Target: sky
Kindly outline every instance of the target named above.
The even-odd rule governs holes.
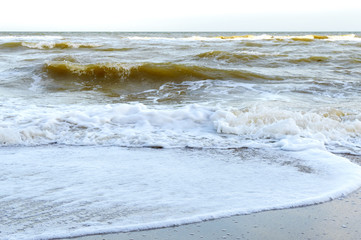
[[[300,1],[280,0],[217,0],[181,0],[175,1],[165,0],[39,0],[4,0],[1,5],[2,10],[0,14],[0,31],[235,31],[239,32],[254,31],[361,31],[361,0],[304,0]]]

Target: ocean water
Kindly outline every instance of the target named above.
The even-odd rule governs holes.
[[[0,239],[48,239],[102,233],[163,227],[252,212],[315,204],[348,194],[361,186],[361,167],[353,162],[361,162],[361,33],[0,33]]]

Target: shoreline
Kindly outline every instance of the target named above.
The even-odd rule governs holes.
[[[361,231],[361,189],[358,190],[342,198],[314,205],[277,210],[271,210],[245,215],[241,215],[171,227],[129,232],[112,233],[92,235],[69,238],[56,238],[59,240],[69,240],[73,239],[86,240],[135,240],[139,239],[154,240],[170,240],[174,239],[185,240],[205,239],[209,240],[222,239],[308,239],[360,239]]]

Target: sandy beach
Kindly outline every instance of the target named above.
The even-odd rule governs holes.
[[[142,239],[151,240],[180,239],[184,240],[203,239],[215,240],[216,239],[294,239],[345,239],[352,240],[361,239],[361,188],[348,196],[320,204],[296,208],[268,211],[253,214],[237,216],[192,224],[173,227],[141,231],[122,233],[104,234],[80,237],[74,238],[81,240],[135,240]]]

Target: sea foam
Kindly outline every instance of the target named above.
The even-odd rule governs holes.
[[[266,210],[300,206],[322,202],[347,194],[361,186],[361,167],[354,165],[345,159],[316,148],[311,148],[301,151],[281,151],[268,147],[259,148],[223,149],[145,149],[110,147],[73,147],[48,146],[27,148],[0,148],[1,169],[0,204],[2,211],[0,218],[1,239],[43,239],[79,236],[89,234],[137,230],[171,226],[240,214],[244,214]]]
[[[360,115],[342,112],[331,109],[318,112],[311,112],[293,111],[273,106],[257,106],[234,108],[210,107],[194,104],[174,108],[160,107],[156,108],[140,104],[108,104],[110,105],[68,106],[56,106],[51,107],[33,106],[25,108],[21,105],[9,107],[2,107],[4,118],[0,125],[0,144],[10,146],[18,145],[31,146],[52,143],[74,145],[112,145],[132,147],[152,146],[173,147],[209,147],[213,148],[240,147],[249,140],[264,142],[273,141],[278,141],[292,137],[296,139],[310,139],[314,141],[318,141],[321,146],[336,144],[341,144],[357,152],[361,129]]]

